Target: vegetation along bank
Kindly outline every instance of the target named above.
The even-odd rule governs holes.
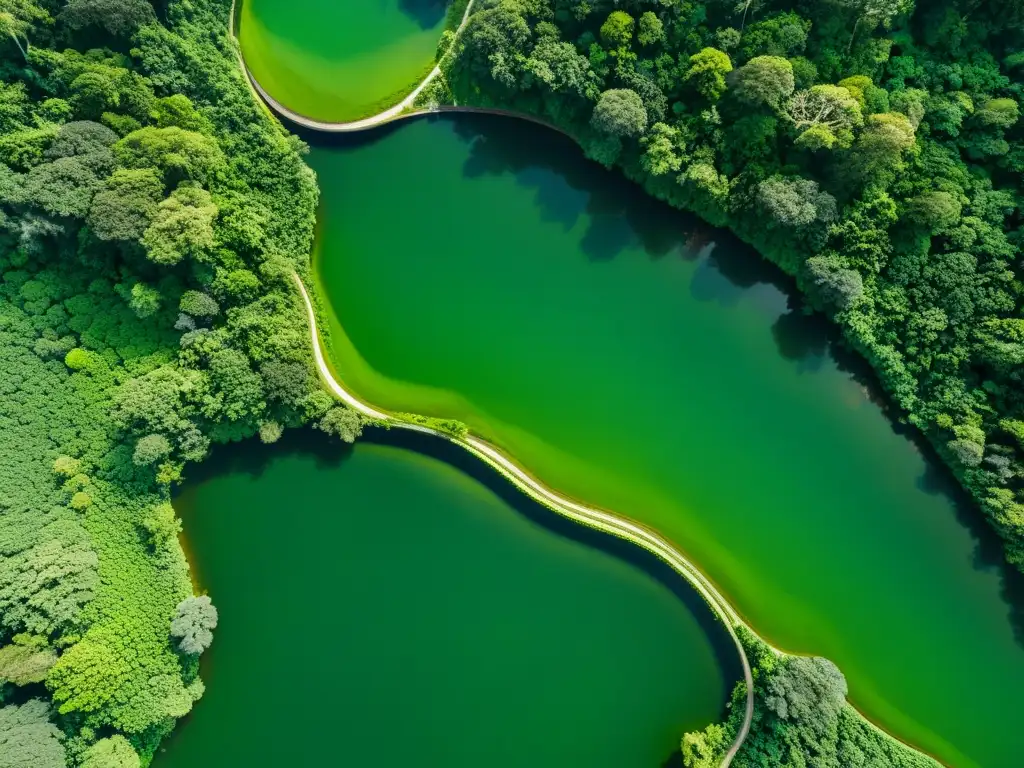
[[[1024,448],[1024,404],[1020,378],[1024,341],[1018,257],[1023,146],[1018,118],[1024,51],[1024,5],[1013,1],[943,0],[915,5],[911,0],[804,2],[579,2],[575,0],[485,0],[478,2],[445,75],[422,96],[423,101],[514,108],[545,119],[577,138],[589,157],[622,171],[657,197],[734,231],[796,279],[813,305],[838,321],[849,344],[867,357],[902,415],[927,436],[1002,537],[1008,561],[1024,569],[1024,508],[1021,495]]]
[[[254,437],[273,443],[284,428],[319,418],[332,430],[339,409],[319,385],[308,352],[304,314],[291,282],[292,271],[307,269],[317,195],[313,174],[300,161],[300,142],[281,131],[250,96],[227,33],[230,3],[213,0],[168,3],[156,10],[145,0],[0,0],[0,371],[0,672],[0,764],[7,766],[133,766],[148,764],[160,741],[203,693],[197,656],[211,641],[218,616],[207,596],[194,596],[168,492],[187,461],[201,461],[210,445]]]
[[[167,492],[187,461],[201,461],[210,444],[253,437],[273,443],[284,428],[315,420],[323,430],[352,441],[363,422],[321,390],[306,350],[304,317],[290,282],[293,270],[306,271],[317,191],[296,141],[271,123],[249,96],[226,31],[230,4],[219,0],[172,2],[157,13],[143,0],[0,0],[0,272],[0,351],[6,376],[0,395],[0,543],[0,742],[11,765],[131,766],[149,762],[160,740],[203,692],[196,662],[218,620],[208,598],[193,596]],[[480,5],[448,76],[430,96],[499,104],[540,114],[576,135],[595,159],[619,165],[657,194],[734,228],[799,279],[819,306],[835,314],[855,346],[870,357],[911,421],[929,432],[1005,536],[1011,561],[1022,562],[1021,515],[1015,495],[1022,421],[1011,388],[1019,350],[1014,241],[1003,233],[1016,219],[1015,89],[1009,82],[1019,6],[972,8],[937,4],[908,16],[906,4],[855,4],[825,17],[821,5],[794,14],[747,2],[738,21],[719,22],[729,9],[672,3],[629,17],[632,10],[505,2]],[[764,738],[746,764],[879,765],[864,739],[844,739],[838,677],[822,663],[801,666],[797,685],[764,662]],[[714,760],[718,731],[691,738],[687,761]]]

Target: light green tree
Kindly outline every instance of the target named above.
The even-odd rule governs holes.
[[[603,42],[611,49],[628,48],[631,42],[635,23],[633,17],[624,11],[616,10],[610,14],[600,28],[600,36]]]
[[[339,405],[334,407],[323,416],[317,424],[317,428],[330,435],[338,437],[347,443],[353,443],[361,434],[364,420],[355,410]]]
[[[725,729],[721,725],[713,723],[702,731],[684,734],[681,744],[683,763],[686,768],[716,768],[720,763],[726,747],[725,740]]]
[[[733,73],[732,80],[732,92],[741,99],[751,104],[758,105],[764,104],[774,109],[780,109],[794,92],[795,84],[792,65],[787,59],[775,56],[759,56],[752,59]]]
[[[170,635],[179,639],[178,646],[183,653],[196,655],[200,654],[212,644],[213,638],[212,630],[216,628],[218,621],[218,613],[210,598],[204,595],[196,597],[188,597],[177,606],[170,627]]]
[[[140,768],[141,763],[138,755],[130,743],[122,735],[116,735],[107,738],[101,739],[89,747],[83,755],[80,768]]]
[[[172,506],[169,502],[161,502],[150,507],[142,521],[141,525],[148,534],[150,543],[157,549],[163,548],[175,541],[182,528],[181,522],[177,517]]]
[[[217,214],[217,208],[213,203],[209,193],[200,188],[187,186],[180,187],[168,198],[159,204],[151,224],[146,230],[141,241],[150,260],[161,265],[173,265],[186,258],[202,260],[208,250],[214,246],[213,222]]]
[[[56,651],[48,646],[45,636],[22,633],[14,636],[12,644],[0,647],[0,682],[6,681],[18,686],[22,686],[43,681],[48,671],[57,660]]]
[[[138,439],[133,454],[133,462],[139,466],[150,466],[170,454],[172,447],[167,438],[161,434],[151,434]]]
[[[785,113],[800,135],[796,142],[813,149],[838,147],[845,148],[852,145],[855,130],[864,123],[860,106],[855,98],[847,89],[832,85],[817,85],[805,90],[796,92],[786,105]]]
[[[658,176],[677,171],[681,168],[682,162],[681,153],[683,149],[682,133],[676,128],[661,122],[654,124],[645,136],[641,140],[641,145],[644,149],[644,153],[641,159],[641,163],[645,170],[653,175]]]
[[[640,44],[646,46],[652,46],[665,41],[665,33],[662,21],[652,11],[646,11],[639,17],[637,39]]]
[[[46,702],[39,699],[32,699],[21,705],[10,705],[0,708],[0,768],[66,768],[66,759],[62,744],[63,734],[49,719],[49,708]]]
[[[128,304],[137,317],[144,319],[151,316],[157,312],[161,304],[162,298],[160,292],[155,288],[143,282],[139,281],[132,285],[128,295]]]
[[[732,71],[732,63],[727,53],[714,48],[707,47],[689,57],[689,67],[685,73],[683,79],[694,84],[698,91],[706,98],[711,101],[716,101],[727,90],[726,75]]]

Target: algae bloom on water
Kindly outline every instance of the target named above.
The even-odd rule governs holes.
[[[435,51],[445,22],[447,3],[439,0],[241,0],[242,4],[238,34],[247,67],[267,93],[294,112],[313,119],[336,122],[352,121],[375,114],[401,101],[433,68]]]

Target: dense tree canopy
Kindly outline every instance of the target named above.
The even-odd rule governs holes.
[[[182,527],[169,501],[170,486],[215,443],[278,434],[283,428],[325,418],[333,403],[313,375],[304,310],[289,275],[307,270],[316,199],[313,176],[301,161],[301,145],[266,117],[238,75],[234,45],[226,38],[230,0],[174,0],[155,8],[144,0],[0,0],[0,389],[0,696],[11,702],[0,710],[0,767],[136,768],[149,762],[160,740],[203,692],[196,656],[209,645],[217,614],[208,597],[195,598],[177,536]],[[348,411],[327,420],[353,439],[361,422]]]
[[[33,699],[19,706],[13,704],[0,707],[0,768],[65,768],[67,763],[62,742],[64,735],[49,719],[49,709],[46,703],[39,699]]]

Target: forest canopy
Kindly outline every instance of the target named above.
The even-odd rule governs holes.
[[[193,594],[168,489],[215,444],[255,437],[273,443],[285,428],[311,422],[346,442],[357,438],[364,423],[320,388],[310,359],[304,314],[290,277],[307,269],[318,193],[300,142],[271,121],[249,93],[227,33],[230,0],[0,0],[0,432],[0,745],[16,766],[147,766],[161,740],[203,693],[197,658],[215,639],[218,614],[209,597]],[[812,306],[835,317],[849,344],[869,359],[903,415],[927,435],[1003,536],[1009,560],[1024,568],[1024,340],[1019,257],[1022,150],[1020,115],[1024,4],[1021,0],[721,0],[480,0],[430,97],[523,110],[574,135],[592,159],[621,169],[654,195],[734,230],[797,280]],[[869,730],[846,704],[843,676],[824,660],[780,659],[759,650],[756,727],[735,765],[924,765]],[[683,739],[686,765],[715,764],[733,721]]]
[[[291,274],[307,270],[317,193],[313,175],[300,159],[305,147],[267,116],[249,92],[228,35],[229,0],[192,0],[152,6],[144,0],[0,0],[0,371],[0,695],[0,764],[45,768],[148,765],[160,741],[203,693],[197,658],[215,639],[218,614],[209,597],[194,594],[168,493],[188,462],[201,461],[213,445],[256,436],[273,442],[284,428],[327,416],[335,403],[321,390],[312,365],[303,310]],[[334,415],[349,438],[359,433],[360,420]]]

